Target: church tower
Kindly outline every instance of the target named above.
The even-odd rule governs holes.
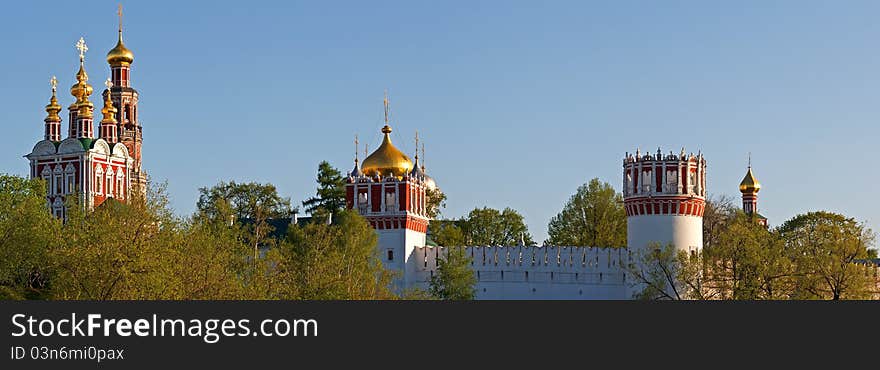
[[[378,245],[380,257],[387,269],[401,272],[396,283],[399,288],[407,288],[418,282],[413,278],[417,271],[416,248],[426,245],[426,235],[429,219],[426,212],[426,183],[421,171],[414,171],[414,162],[392,144],[390,136],[392,129],[389,123],[389,102],[386,94],[384,101],[385,109],[385,124],[381,131],[384,135],[381,145],[363,161],[362,166],[358,167],[358,161],[355,157],[355,168],[350,172],[346,186],[346,208],[355,210],[368,221],[378,234]]]
[[[684,148],[679,155],[671,153],[663,155],[659,148],[655,155],[647,153],[643,154],[637,149],[635,156],[627,154],[623,161],[624,175],[623,184],[624,205],[627,216],[627,241],[629,250],[634,252],[644,249],[652,243],[666,244],[672,243],[676,249],[692,252],[699,251],[703,245],[702,218],[705,206],[706,184],[706,161],[701,154],[685,154]]]
[[[134,162],[132,170],[131,179],[134,188],[144,191],[146,186],[146,174],[142,169],[142,127],[139,122],[138,111],[138,91],[133,88],[131,82],[131,68],[134,58],[132,51],[127,48],[123,42],[122,9],[121,4],[118,11],[119,21],[117,45],[107,53],[106,60],[110,67],[112,87],[108,89],[112,105],[116,108],[115,117],[117,128],[113,143],[120,142],[126,146]]]
[[[765,227],[768,227],[768,220],[763,216],[758,213],[757,202],[758,197],[757,195],[761,188],[761,184],[760,183],[753,174],[749,158],[749,165],[746,174],[740,184],[739,189],[742,194],[743,207],[743,211],[747,214],[755,218],[756,222]]]

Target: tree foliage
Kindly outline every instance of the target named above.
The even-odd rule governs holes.
[[[426,213],[430,219],[434,219],[440,217],[442,212],[442,208],[446,208],[446,204],[447,196],[443,192],[436,188],[434,189],[427,189],[425,194],[426,206]]]
[[[46,206],[45,184],[41,179],[28,180],[20,177],[2,174],[0,178],[0,299],[14,299],[39,298],[44,296],[48,287],[48,249],[58,241],[57,235],[61,224],[49,212]]]
[[[345,210],[334,216],[334,224],[314,223],[301,227],[291,227],[287,239],[288,244],[282,250],[278,271],[286,288],[286,298],[305,299],[386,299],[395,297],[391,287],[393,276],[381,263],[376,246],[377,235],[370,225],[355,212]]]
[[[550,220],[548,227],[549,238],[547,243],[553,245],[611,247],[626,247],[626,217],[621,194],[616,192],[610,184],[601,182],[597,177],[587,183],[579,187],[577,191],[568,201],[561,212]]]
[[[875,240],[875,234],[865,224],[839,214],[820,211],[798,215],[782,224],[778,230],[783,239],[792,259],[796,263],[798,278],[796,285],[795,298],[838,299],[862,299],[870,297],[875,288],[863,265],[855,263],[868,257],[869,251]]]
[[[430,285],[430,292],[434,297],[444,300],[473,300],[476,296],[476,291],[475,287],[477,280],[471,265],[472,259],[464,253],[464,247],[457,246],[448,248],[446,255],[438,261],[438,267],[435,275],[431,278]]]
[[[318,185],[316,192],[316,196],[308,199],[302,202],[306,212],[311,214],[322,213],[336,213],[345,208],[345,179],[339,170],[333,167],[326,160],[319,163],[316,181]]]
[[[638,287],[636,291],[638,297],[649,299],[733,299],[737,300],[790,299],[869,299],[878,297],[876,268],[865,260],[870,257],[875,235],[867,226],[843,215],[820,211],[795,216],[773,231],[758,224],[754,216],[734,209],[725,220],[717,224],[716,233],[712,235],[712,244],[691,255],[681,252],[677,256],[672,247],[648,249],[640,252],[631,266],[631,273]]]
[[[271,219],[280,218],[287,218],[295,211],[291,209],[290,200],[279,195],[275,186],[270,183],[263,184],[254,182],[244,183],[238,183],[232,181],[220,183],[209,188],[203,187],[199,189],[200,195],[197,205],[198,212],[195,216],[200,223],[224,223],[233,227],[241,232],[246,244],[250,246],[250,254],[254,262],[261,246],[271,246],[275,241],[268,236],[274,231],[274,227],[267,222]]]
[[[516,211],[510,208],[506,208],[501,211],[486,207],[473,209],[466,217],[458,222],[465,237],[465,242],[471,245],[521,245],[523,241],[527,245],[535,245],[522,216]]]

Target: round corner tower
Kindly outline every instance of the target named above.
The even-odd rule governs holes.
[[[656,242],[662,245],[673,244],[677,250],[694,251],[702,249],[703,243],[702,218],[705,206],[706,182],[706,162],[702,154],[686,154],[683,148],[680,154],[669,153],[664,155],[659,148],[656,154],[642,154],[638,149],[635,155],[627,154],[623,161],[623,188],[624,204],[627,217],[627,246],[632,251],[641,250]]]

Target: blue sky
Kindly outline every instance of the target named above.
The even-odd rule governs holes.
[[[579,186],[596,176],[620,189],[623,153],[636,150],[702,150],[708,161],[708,191],[735,196],[750,151],[755,173],[764,186],[759,198],[759,209],[775,226],[798,213],[820,209],[842,212],[880,228],[880,208],[872,195],[880,177],[871,162],[878,155],[880,62],[878,50],[880,1],[772,1],[711,2],[705,1],[507,1],[195,2],[133,1],[124,3],[126,44],[134,51],[133,84],[141,93],[139,114],[144,128],[144,164],[153,179],[168,181],[173,205],[181,215],[194,211],[198,188],[226,180],[272,182],[296,204],[314,193],[316,164],[323,159],[347,171],[352,167],[354,133],[375,149],[381,138],[383,89],[391,94],[395,145],[412,154],[415,129],[426,142],[428,170],[449,197],[445,215],[455,218],[478,206],[513,207],[523,213],[536,240],[545,239],[547,223]],[[59,76],[62,107],[73,101],[67,92],[77,68],[76,40],[84,35],[90,48],[85,66],[96,88],[110,74],[103,57],[116,41],[116,1],[8,3],[0,19],[0,30],[4,36],[0,91],[7,144],[0,146],[0,172],[27,174],[27,162],[23,157],[41,137],[51,74]]]

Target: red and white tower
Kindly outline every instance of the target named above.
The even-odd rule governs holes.
[[[413,171],[414,165],[408,156],[396,148],[392,143],[390,137],[392,130],[389,124],[389,103],[386,95],[385,101],[385,126],[381,129],[384,136],[381,145],[364,160],[360,169],[356,157],[355,167],[349,175],[346,187],[346,208],[355,210],[367,219],[378,234],[378,249],[382,260],[387,268],[400,272],[398,287],[408,287],[418,282],[411,278],[417,275],[417,263],[414,252],[417,247],[423,247],[426,242],[426,235],[429,219],[426,212],[426,185],[424,176],[418,171]]]
[[[706,182],[706,162],[702,155],[685,154],[684,148],[678,156],[671,152],[664,156],[659,148],[655,155],[641,153],[638,149],[634,156],[627,154],[623,162],[624,173],[623,184],[624,203],[627,216],[627,236],[628,248],[634,252],[642,250],[653,243],[664,245],[672,243],[677,250],[698,251],[703,247],[702,218],[705,206]]]
[[[139,122],[138,111],[138,91],[131,87],[131,67],[134,57],[132,52],[124,45],[122,31],[122,9],[120,4],[118,14],[119,18],[118,39],[116,46],[107,53],[106,60],[110,66],[112,87],[109,88],[110,99],[117,110],[115,118],[117,122],[117,136],[111,144],[119,142],[125,145],[134,162],[132,169],[132,184],[141,191],[145,190],[147,178],[146,174],[142,169],[142,127]]]

